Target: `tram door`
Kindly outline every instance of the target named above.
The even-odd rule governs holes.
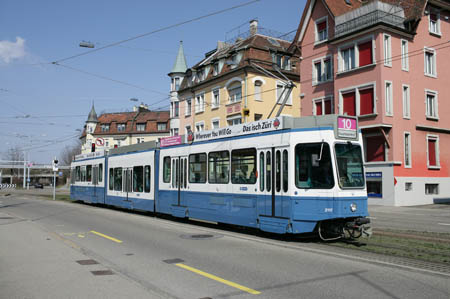
[[[186,201],[184,192],[187,188],[187,181],[188,175],[187,177],[188,161],[187,156],[180,156],[178,157],[172,157],[172,189],[176,190],[176,195],[177,196],[173,197],[172,205],[179,206],[186,206]]]
[[[128,202],[130,201],[128,198],[129,193],[132,192],[132,168],[125,168],[121,171],[123,171],[122,176],[122,181],[123,187],[122,189],[125,194],[125,199],[123,200]]]
[[[259,214],[262,215],[272,217],[288,217],[289,202],[288,198],[284,199],[284,195],[287,195],[289,185],[288,183],[289,147],[271,147],[273,148],[262,149],[258,152],[259,166],[259,190],[262,195],[261,202],[258,204],[259,208]]]
[[[92,202],[96,203],[97,202],[98,202],[97,188],[98,184],[98,165],[93,165],[92,170],[92,175],[93,193],[93,198]]]

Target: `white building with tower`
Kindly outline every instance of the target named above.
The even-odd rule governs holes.
[[[170,130],[169,111],[150,111],[146,105],[142,104],[133,108],[133,112],[103,113],[98,118],[93,105],[86,121],[83,133],[80,137],[81,143],[81,153],[84,154],[100,150],[108,150],[112,148],[150,141],[156,141],[160,138],[170,136]]]
[[[182,41],[180,41],[180,45],[178,51],[177,57],[173,67],[171,71],[168,75],[171,79],[170,100],[170,135],[175,136],[179,135],[180,122],[179,118],[180,114],[180,107],[178,95],[178,91],[184,78],[187,67],[186,59],[184,53]]]

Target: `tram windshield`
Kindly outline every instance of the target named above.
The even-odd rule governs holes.
[[[331,160],[330,148],[328,144],[322,141],[321,143],[297,144],[295,148],[295,183],[298,188],[307,189],[329,189],[333,188],[334,184],[333,170]]]
[[[339,185],[343,188],[360,188],[364,187],[364,177],[362,156],[361,151],[361,146],[349,142],[344,144],[336,144],[335,147],[337,163],[338,167]]]

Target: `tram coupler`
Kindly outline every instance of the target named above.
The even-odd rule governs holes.
[[[344,224],[344,233],[346,237],[347,238],[352,239],[356,239],[361,237],[365,237],[370,238],[372,234],[372,229],[370,225],[370,219],[368,218],[365,217],[361,218],[357,218]]]

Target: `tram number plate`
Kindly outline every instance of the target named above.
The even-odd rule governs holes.
[[[338,117],[338,137],[351,138],[356,138],[357,134],[357,124],[356,119],[352,118],[344,117]]]

